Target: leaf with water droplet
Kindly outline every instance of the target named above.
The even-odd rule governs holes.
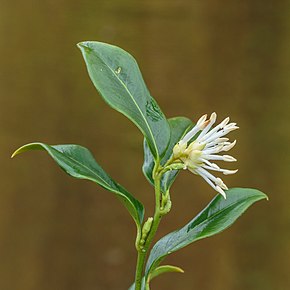
[[[78,46],[81,50],[86,63],[89,74],[92,81],[102,97],[110,106],[123,114],[136,124],[143,134],[155,159],[159,159],[166,150],[170,137],[170,129],[166,119],[155,100],[151,96],[145,84],[136,61],[131,55],[119,47],[99,42],[88,41],[79,43]],[[99,72],[102,68],[102,73]]]
[[[115,71],[118,75],[119,74],[121,73],[121,67],[117,67]]]

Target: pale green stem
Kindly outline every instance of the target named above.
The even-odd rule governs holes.
[[[138,248],[138,253],[136,270],[135,281],[135,290],[141,290],[142,284],[143,272],[145,264],[146,257],[151,244],[154,237],[157,231],[159,224],[161,220],[162,216],[160,209],[161,194],[160,185],[161,178],[162,174],[155,169],[154,169],[155,193],[155,211],[151,228],[144,245],[142,249]],[[155,164],[155,168],[159,168],[159,164]]]
[[[148,279],[145,284],[145,290],[150,290],[150,283],[149,285],[150,281]]]

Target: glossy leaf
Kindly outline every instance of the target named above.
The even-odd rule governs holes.
[[[125,189],[111,178],[100,166],[96,161],[89,150],[79,145],[59,145],[51,146],[41,143],[31,143],[21,147],[13,153],[12,157],[20,153],[31,150],[45,150],[66,173],[76,178],[90,180],[98,184],[104,188],[116,194],[116,195],[128,210],[135,221],[138,229],[143,221],[144,211],[143,205],[137,200]]]
[[[137,125],[144,135],[155,158],[162,155],[167,147],[170,136],[170,130],[166,119],[155,100],[151,96],[145,84],[136,61],[131,55],[119,47],[99,42],[88,41],[79,43],[78,46],[81,50],[86,63],[89,75],[96,88],[107,103],[112,107],[126,116]]]
[[[265,194],[255,189],[241,188],[233,188],[226,191],[227,199],[224,199],[221,195],[217,195],[202,212],[182,228],[167,235],[160,239],[154,246],[150,254],[146,268],[146,275],[152,272],[166,256],[198,240],[215,235],[215,234],[219,233],[233,224],[242,213],[254,203],[259,200],[267,198]]]
[[[170,124],[171,136],[170,141],[165,153],[160,163],[164,165],[169,158],[171,157],[173,148],[174,146],[192,126],[192,122],[188,118],[182,117],[175,117],[168,120],[169,126]],[[143,172],[146,177],[150,183],[154,186],[154,181],[152,177],[152,174],[154,166],[154,158],[147,144],[146,140],[144,140],[144,155]],[[161,189],[164,193],[169,189],[178,174],[178,170],[173,170],[165,173],[162,178],[161,183]]]

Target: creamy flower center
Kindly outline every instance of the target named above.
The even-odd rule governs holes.
[[[206,115],[202,116],[195,125],[173,148],[173,156],[172,158],[173,162],[182,162],[184,165],[184,169],[187,169],[193,173],[199,175],[204,178],[204,180],[218,192],[226,198],[225,190],[227,190],[227,187],[220,178],[216,177],[207,170],[214,171],[223,173],[225,175],[237,173],[237,170],[233,170],[223,169],[211,161],[216,161],[220,160],[228,162],[236,161],[236,159],[229,155],[219,155],[219,153],[230,150],[237,143],[235,141],[231,143],[228,138],[224,137],[226,135],[230,132],[237,129],[236,123],[229,123],[229,118],[224,119],[220,124],[212,128],[217,116],[216,113],[212,113],[209,119],[206,121]],[[192,139],[196,139],[189,144],[188,144]]]

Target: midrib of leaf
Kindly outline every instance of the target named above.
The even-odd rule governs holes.
[[[128,93],[130,97],[136,106],[145,122],[147,127],[148,127],[151,137],[153,141],[154,145],[157,155],[159,154],[157,146],[155,141],[154,136],[151,130],[151,128],[148,123],[147,120],[144,115],[142,111],[138,105],[130,91],[128,89],[125,83],[119,78],[114,69],[113,69],[105,62],[101,56],[99,56],[99,57],[103,63],[107,66],[114,75],[115,76],[116,76],[119,81]],[[134,120],[130,118],[132,121]],[[139,125],[138,126],[139,128]],[[158,156],[157,157],[158,159]]]
[[[177,247],[180,246],[185,240],[186,242],[186,238],[183,238],[182,241],[177,244],[165,252],[167,253],[160,255],[162,256],[156,257],[152,262],[148,269],[146,265],[146,276],[154,270],[151,269],[155,269],[162,260],[168,255],[180,249],[180,248]],[[229,209],[235,206],[235,204],[233,203],[222,209],[218,211],[207,219],[198,224],[192,229],[190,231],[195,229],[196,227],[201,225],[207,221],[212,219],[216,216],[220,214],[220,213]],[[252,196],[248,198],[242,200],[238,202],[239,206],[246,201],[250,199],[256,201],[257,201],[263,198],[262,194],[259,196]],[[198,238],[191,241],[188,243],[192,243],[194,241],[200,240],[200,239],[208,237],[208,235],[204,235],[199,237]],[[169,241],[167,241],[166,244],[165,248],[166,248]],[[263,197],[267,199],[267,196]],[[187,225],[183,227],[184,229]],[[222,229],[225,230],[226,228]]]
[[[194,230],[197,226],[200,226],[207,222],[211,221],[212,219],[221,213],[233,207],[234,206],[236,205],[234,204],[232,204],[226,207],[221,210],[217,211],[216,213],[212,215],[208,218],[195,226],[194,228],[190,229],[190,231]],[[186,239],[185,237],[181,242],[177,244],[172,248],[170,249],[173,250],[177,248],[177,247],[183,243]],[[240,202],[239,203],[239,204],[244,203],[245,200],[244,200]],[[198,237],[197,241],[199,239]],[[206,235],[205,237],[207,237]]]
[[[197,226],[199,226],[208,221],[212,219],[216,216],[220,214],[222,212],[227,210],[235,205],[236,204],[232,204],[226,207],[221,210],[218,211],[209,218],[198,224],[193,228],[190,231],[194,230]],[[166,256],[170,254],[167,250],[167,253],[166,253],[153,261],[149,269],[150,269]],[[170,247],[169,251],[176,251],[179,245],[180,246],[185,240],[186,242],[186,236],[185,238],[173,247]],[[239,203],[242,203],[246,200],[244,200]],[[195,240],[197,240],[203,237],[199,237],[199,238]],[[149,270],[150,273],[151,270]]]
[[[83,167],[89,171],[100,180],[103,181],[103,185],[107,187],[110,190],[118,194],[120,194],[128,200],[133,207],[134,207],[133,203],[132,202],[124,193],[113,188],[101,177],[94,172],[93,170],[71,157],[65,157],[67,158],[78,164],[78,165]],[[63,154],[63,153],[52,147],[52,148],[56,150],[60,153]],[[137,216],[139,220],[139,215],[137,212]],[[83,175],[82,175],[82,176],[86,177]]]
[[[143,214],[139,215],[139,209],[135,208],[134,201],[139,202],[139,201],[134,199],[125,189],[113,180],[108,175],[108,177],[117,188],[117,189],[113,188],[107,181],[100,176],[93,170],[89,167],[80,162],[71,156],[67,155],[63,152],[57,149],[59,145],[51,146],[46,144],[40,143],[31,143],[21,147],[15,151],[12,155],[12,157],[20,153],[20,151],[30,147],[31,146],[40,146],[44,150],[46,150],[49,154],[63,169],[66,168],[59,164],[60,161],[66,163],[65,160],[66,159],[70,160],[74,164],[86,170],[90,173],[92,173],[93,177],[86,176],[82,174],[78,174],[80,178],[84,177],[83,178],[97,183],[101,185],[108,190],[117,194],[126,199],[128,203],[132,206],[135,211],[134,214],[132,212],[131,214],[138,228],[139,228],[140,224],[140,220],[142,220],[142,215]],[[66,172],[70,175],[77,177],[72,174],[68,172]],[[53,152],[56,151],[60,156]],[[61,145],[63,147],[69,145]],[[120,191],[121,188],[124,192]],[[86,148],[79,146],[82,148],[86,149]],[[92,160],[94,161],[93,155]],[[101,167],[99,168],[103,171]],[[132,202],[131,197],[133,200]],[[138,206],[139,208],[139,203]],[[142,203],[141,206],[142,208]]]
[[[64,156],[67,158],[78,164],[80,166],[86,169],[99,179],[99,180],[103,181],[103,184],[109,188],[114,190],[114,192],[118,193],[122,193],[118,191],[117,190],[112,188],[108,182],[103,179],[103,178],[98,175],[91,169],[85,165],[81,163],[75,159],[69,156]],[[65,155],[64,153],[59,151],[53,147],[51,147],[55,150],[64,155]],[[81,174],[81,175],[85,177],[85,176]],[[123,192],[122,194],[124,195]]]

